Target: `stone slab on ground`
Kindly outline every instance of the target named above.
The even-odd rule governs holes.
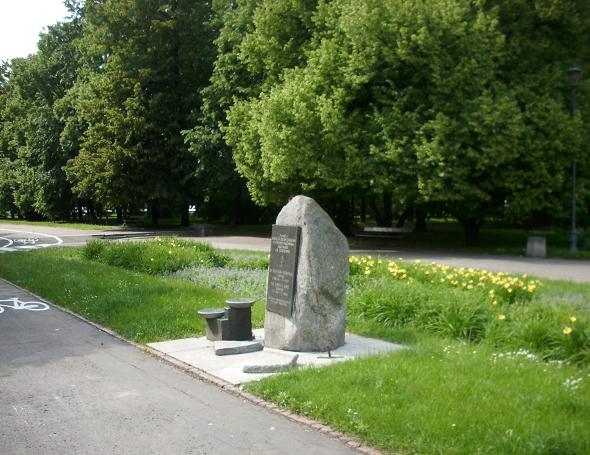
[[[209,341],[205,337],[184,339],[153,343],[148,346],[208,373],[234,385],[255,380],[259,380],[271,375],[271,373],[244,373],[243,368],[248,365],[262,365],[270,362],[277,356],[291,356],[298,353],[297,365],[302,366],[323,366],[360,357],[400,350],[405,346],[388,342],[347,333],[344,345],[332,351],[333,358],[327,358],[326,353],[310,352],[295,352],[266,348],[261,351],[236,355],[222,356],[215,355],[214,342]],[[254,334],[256,340],[263,340],[264,329],[255,329]]]
[[[252,352],[261,351],[263,348],[263,344],[261,340],[245,341],[229,341],[214,341],[214,350],[216,355],[218,356],[243,354]]]
[[[276,359],[270,358],[266,358],[261,362],[254,364],[244,365],[243,370],[244,373],[274,373],[287,371],[296,367],[297,365],[298,354],[296,354],[285,352],[284,354],[278,355]]]

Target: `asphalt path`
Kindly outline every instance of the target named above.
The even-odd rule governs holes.
[[[46,455],[85,454],[208,454],[212,455],[257,454],[349,454],[356,453],[341,443],[222,391],[164,363],[72,316],[5,282],[0,280],[0,351],[0,453],[9,455],[42,454]]]
[[[72,245],[82,245],[92,239],[100,236],[111,231],[89,231],[77,229],[48,227],[39,225],[23,225],[4,223],[0,223],[0,252],[6,252],[28,250],[57,246]]]

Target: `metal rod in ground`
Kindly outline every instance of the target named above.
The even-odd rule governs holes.
[[[331,350],[328,349],[327,352],[328,355],[326,356],[318,356],[319,359],[329,359],[342,358],[345,356],[336,355],[332,355]]]

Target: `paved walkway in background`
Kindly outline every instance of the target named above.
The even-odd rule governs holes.
[[[365,254],[378,255],[390,258],[401,258],[407,260],[421,260],[425,262],[435,262],[460,267],[469,267],[491,271],[533,275],[545,278],[567,280],[579,282],[590,282],[590,261],[551,258],[541,259],[514,256],[492,255],[449,252],[429,252],[404,249],[352,249],[350,254]],[[18,249],[32,249],[46,246],[31,246],[26,240],[38,238],[40,244],[54,243],[50,246],[56,246],[59,240],[61,245],[82,245],[95,238],[142,238],[157,234],[147,230],[120,230],[88,231],[76,229],[40,226],[14,225],[0,223],[0,252]],[[191,231],[172,231],[167,233],[158,231],[157,235],[177,235],[190,239],[207,242],[216,248],[239,249],[270,252],[270,239],[256,236],[213,236],[203,237],[193,236]]]
[[[453,266],[487,270],[497,272],[504,272],[533,275],[545,278],[567,280],[579,282],[590,282],[590,260],[575,260],[552,258],[533,258],[510,256],[441,252],[422,252],[399,249],[394,250],[352,249],[350,254],[380,256],[393,259],[400,258],[407,260],[420,260],[427,263],[432,262]],[[217,248],[245,249],[263,251],[270,251],[270,239],[255,237],[207,237],[194,239],[207,241]]]
[[[0,281],[0,341],[0,453],[13,455],[26,454],[62,455],[69,454],[207,454],[211,455],[260,454],[355,454],[343,444],[226,393],[139,351],[135,348],[52,306],[19,303],[38,300],[1,279]]]

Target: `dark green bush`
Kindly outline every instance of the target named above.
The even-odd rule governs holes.
[[[164,274],[171,273],[184,268],[200,265],[212,267],[224,267],[230,259],[219,253],[208,244],[186,241],[173,238],[155,238],[157,239],[138,242],[116,242],[101,240],[90,242],[83,248],[83,254],[86,258],[110,265],[116,266],[135,271],[152,274]]]

